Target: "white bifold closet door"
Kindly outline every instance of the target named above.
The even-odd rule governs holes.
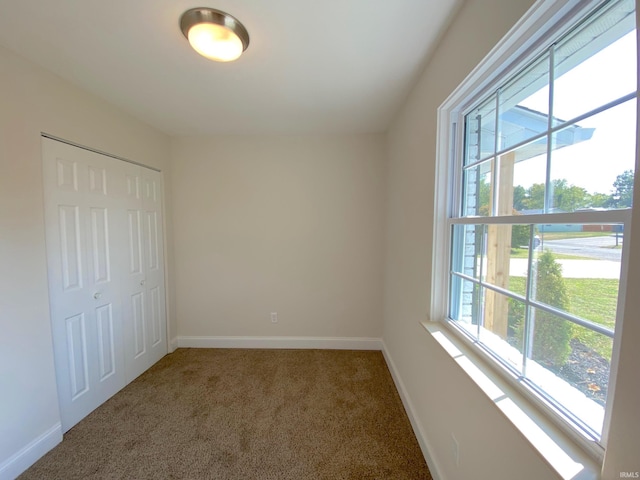
[[[63,432],[70,428],[167,353],[160,173],[51,139],[43,138],[43,157],[46,231],[49,285],[55,364]]]
[[[124,170],[126,201],[123,209],[126,239],[125,264],[122,269],[123,315],[125,322],[124,348],[126,360],[125,364],[127,383],[134,379],[167,353],[163,249],[161,206],[161,187],[158,173],[135,165],[122,162]]]

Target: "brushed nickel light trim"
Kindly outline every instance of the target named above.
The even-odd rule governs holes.
[[[198,7],[185,11],[180,18],[180,27],[183,34],[189,41],[192,46],[199,54],[216,61],[231,61],[236,59],[249,47],[249,35],[246,29],[241,22],[231,15],[216,9],[205,7]],[[194,27],[203,28],[210,28],[214,29],[216,33],[226,37],[220,41],[236,42],[228,50],[228,55],[221,57],[215,52],[212,53],[213,45],[213,40],[218,41],[218,39],[214,39],[212,34],[205,34],[208,44],[203,47],[195,44],[197,40],[193,34],[192,30]],[[235,40],[233,36],[238,37],[240,44]]]

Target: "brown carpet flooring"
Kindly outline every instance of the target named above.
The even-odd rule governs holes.
[[[304,350],[179,349],[164,358],[65,434],[64,441],[23,474],[20,479],[256,479],[262,480],[347,479],[431,479],[429,472],[381,352],[363,351]]]

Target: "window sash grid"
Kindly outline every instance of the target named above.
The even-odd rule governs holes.
[[[601,211],[581,211],[560,213],[538,214],[508,215],[489,217],[476,216],[458,217],[449,217],[447,220],[450,225],[478,225],[482,224],[493,225],[509,225],[536,224],[547,225],[577,223],[578,224],[603,224],[624,223],[627,229],[631,214],[631,208],[625,208],[623,209]]]
[[[480,329],[481,325],[484,325],[484,313],[482,310],[482,301],[476,302],[478,323],[477,330],[477,338],[480,338]],[[485,252],[485,239],[486,227],[487,226],[483,225],[482,230],[482,234],[481,238],[480,243],[481,252]],[[479,273],[479,279],[482,280],[484,273],[484,253],[481,253],[481,258]],[[480,299],[484,299],[484,294],[483,289],[482,282],[480,282],[479,291],[479,295]]]
[[[469,163],[463,166],[463,170],[465,170],[486,162],[495,157],[503,155],[542,138],[546,137],[586,119],[622,104],[637,97],[637,90],[627,94],[569,120],[554,126],[538,134],[504,149],[502,149],[484,157],[479,158],[472,163]],[[551,122],[553,116],[549,115]],[[550,85],[550,90],[554,89]],[[464,119],[464,115],[461,117]]]
[[[450,275],[453,275],[473,283],[483,288],[491,290],[518,301],[524,303],[526,307],[533,307],[555,315],[563,319],[606,336],[610,338],[614,338],[614,331],[597,323],[584,319],[532,299],[527,299],[527,296],[523,296],[497,286],[483,282],[483,281],[459,272],[450,271]]]
[[[491,161],[493,186],[492,191],[491,212],[492,216],[496,216],[498,212],[498,206],[499,196],[498,192],[499,188],[497,188],[500,180],[499,175],[499,157],[494,153],[493,157]],[[495,95],[495,107],[494,146],[493,151],[497,152],[501,149],[500,138],[501,140],[500,119],[500,109],[501,89],[498,88]]]
[[[531,298],[532,290],[535,284],[532,280],[536,275],[536,271],[532,275],[528,274],[526,279],[525,290],[526,296],[524,325],[525,323],[523,345],[523,361],[522,365],[523,375],[526,376],[528,359],[533,357],[533,344],[532,340],[534,331],[533,330],[535,325],[531,321],[531,309],[529,306]],[[527,271],[528,273],[533,271],[534,231],[534,226],[532,223],[529,227],[529,245],[527,267]]]
[[[545,188],[545,193],[543,211],[545,215],[550,211],[553,199],[553,195],[551,177],[551,159],[554,145],[553,124],[553,110],[555,86],[555,69],[554,65],[555,61],[555,44],[550,46],[548,50],[549,52],[549,86],[548,109],[549,112],[547,120],[547,142],[546,165]]]
[[[610,338],[614,338],[614,331],[604,326],[588,320],[577,317],[548,305],[531,300],[530,305],[544,311],[555,315],[573,323],[606,336]]]

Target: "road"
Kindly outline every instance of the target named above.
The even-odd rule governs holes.
[[[578,259],[557,259],[558,263],[562,266],[562,277],[567,278],[597,278],[618,279],[620,275],[622,248],[615,248],[616,240],[615,236],[580,237],[571,239],[551,240],[544,241],[544,237],[541,233],[542,242],[540,249],[548,249],[554,253],[582,257]],[[525,276],[528,264],[526,259],[517,259],[510,260],[510,275],[517,276]],[[622,246],[622,234],[617,243]]]
[[[556,261],[562,266],[562,278],[588,278],[619,279],[621,265],[619,261],[578,259],[574,260],[568,259],[560,259]],[[526,276],[528,264],[528,259],[515,258],[510,260],[510,267],[509,274],[512,276]]]
[[[541,247],[550,250],[555,253],[580,256],[581,257],[588,257],[600,260],[604,260],[621,262],[622,248],[615,248],[616,243],[615,234],[609,236],[587,237],[557,240],[544,240],[544,236],[542,233],[540,237],[542,241]],[[622,235],[619,236],[619,245],[622,246]]]

